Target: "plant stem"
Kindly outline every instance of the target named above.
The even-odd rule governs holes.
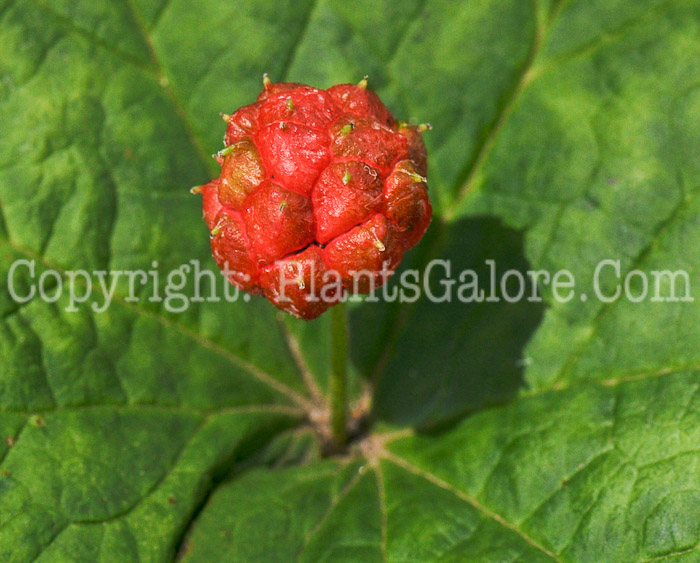
[[[331,373],[329,386],[331,405],[331,431],[336,447],[342,448],[347,443],[347,427],[348,397],[347,387],[348,383],[347,370],[348,338],[349,334],[346,304],[342,302],[330,308],[331,324]]]

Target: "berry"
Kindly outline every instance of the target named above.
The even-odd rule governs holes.
[[[215,156],[221,167],[220,177],[194,190],[203,194],[203,217],[210,231],[212,254],[231,283],[252,294],[263,294],[279,308],[303,319],[314,319],[349,293],[368,293],[383,284],[402,259],[403,254],[419,242],[430,223],[432,213],[425,176],[427,160],[421,133],[428,127],[396,122],[378,96],[367,88],[366,78],[357,85],[343,84],[322,90],[295,83],[272,83],[265,76],[264,87],[256,102],[222,117],[226,121],[225,148]]]

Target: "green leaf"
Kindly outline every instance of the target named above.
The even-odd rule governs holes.
[[[700,561],[698,396],[700,319],[694,273],[700,260],[700,8],[695,0],[492,0],[229,2],[167,0],[90,1],[0,0],[0,550],[2,561],[529,561]],[[223,128],[219,115],[251,102],[260,90],[263,71],[273,79],[306,82],[323,88],[365,76],[397,117],[433,123],[426,135],[435,220],[423,242],[407,255],[389,290],[412,267],[424,273],[433,259],[449,260],[453,278],[471,268],[486,282],[491,259],[499,271],[569,270],[577,282],[572,300],[561,300],[549,282],[527,282],[524,295],[545,298],[504,301],[513,286],[495,289],[499,302],[460,303],[453,285],[451,302],[355,303],[351,308],[351,370],[355,441],[344,455],[325,456],[324,437],[330,364],[328,319],[307,323],[284,317],[263,300],[212,303],[211,280],[203,277],[198,301],[176,310],[196,290],[193,269],[180,286],[166,274],[185,265],[214,269],[199,199],[187,190],[214,177]],[[438,264],[423,286],[438,294],[447,290]],[[149,272],[146,281],[114,278],[106,273],[139,269]],[[595,286],[594,270],[604,259],[619,260],[619,276],[608,266]],[[606,302],[630,271],[629,296]],[[92,288],[92,301],[72,302],[65,290],[73,281],[79,297]],[[107,285],[75,274],[80,269],[105,272]],[[40,278],[50,298],[28,297]],[[682,278],[651,272],[690,272],[688,295]],[[647,273],[648,298],[633,302],[643,289]],[[217,294],[227,285],[215,278]]]

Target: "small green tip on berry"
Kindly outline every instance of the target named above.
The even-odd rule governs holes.
[[[283,201],[279,206],[279,211],[281,212],[285,210],[287,208],[288,204],[286,201]]]
[[[294,103],[291,97],[287,97],[286,100],[286,106],[287,110],[291,112],[292,111],[294,110]]]
[[[221,113],[219,114],[223,121],[228,122],[230,119],[231,117],[232,116],[223,112],[219,112]]]
[[[422,123],[424,124],[419,124],[417,127],[418,131],[422,133],[428,130],[432,130],[432,125],[428,123]]]
[[[385,245],[379,239],[375,239],[374,243],[373,243],[376,248],[381,252],[384,252],[386,249]]]
[[[223,157],[228,155],[235,151],[237,147],[236,144],[232,144],[219,151],[216,154],[216,156]]]
[[[191,194],[200,194],[202,191],[203,187],[202,185],[198,185],[193,187],[189,190]]]
[[[271,81],[267,73],[264,73],[263,76],[263,87],[266,89],[270,86],[271,82]]]
[[[357,84],[358,88],[363,89],[363,90],[367,88],[368,82],[368,75],[365,75],[361,81]]]
[[[414,182],[420,182],[427,183],[427,178],[424,177],[417,173],[414,172],[409,174],[409,175]]]
[[[343,173],[342,181],[344,185],[349,185],[347,184],[351,181],[352,177],[349,171],[346,170],[344,174]]]
[[[218,224],[214,226],[210,232],[210,238],[215,238],[221,231],[221,226]]]
[[[340,129],[339,133],[342,135],[348,135],[354,128],[354,124],[352,123],[348,123]]]

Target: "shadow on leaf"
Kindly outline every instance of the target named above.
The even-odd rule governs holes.
[[[373,417],[384,422],[415,425],[425,429],[443,427],[473,411],[512,399],[523,385],[523,349],[540,323],[544,308],[544,302],[533,302],[533,285],[525,273],[529,266],[524,256],[522,234],[505,226],[498,220],[486,217],[464,219],[451,225],[435,223],[426,238],[417,249],[390,284],[397,286],[402,271],[419,266],[421,289],[426,281],[433,295],[442,296],[451,291],[451,301],[433,302],[424,290],[416,304],[366,303],[354,310],[351,319],[353,331],[353,360],[363,373],[369,373],[368,366],[377,364]],[[484,290],[486,299],[495,297],[499,301],[463,302],[458,298],[458,289],[469,280],[460,281],[460,273],[472,269],[478,280],[479,291]],[[428,278],[426,254],[450,263],[449,277],[443,263],[434,265]],[[506,275],[505,294],[500,285],[508,270],[517,270],[525,281],[522,285],[516,274]],[[496,293],[491,293],[491,259],[495,265]],[[505,301],[504,294],[512,300],[523,285],[523,297],[514,302]],[[474,295],[474,285],[465,290],[465,295]],[[448,279],[455,281],[450,288]]]

